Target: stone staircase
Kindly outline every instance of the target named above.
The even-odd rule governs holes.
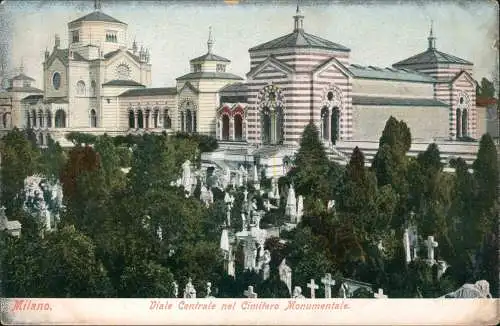
[[[342,152],[337,149],[333,144],[329,142],[323,141],[323,146],[329,159],[330,160],[340,165],[346,165],[349,161],[349,157]]]

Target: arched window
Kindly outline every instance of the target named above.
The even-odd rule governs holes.
[[[223,114],[225,115],[222,115],[222,139],[225,140],[229,140],[229,117],[227,114]]]
[[[262,136],[261,136],[263,145],[264,144],[270,144],[272,139],[272,135],[271,126],[272,122],[271,121],[271,113],[268,108],[264,108],[263,112],[261,113],[262,117]]]
[[[150,128],[150,118],[151,112],[148,108],[145,113],[145,128],[148,129]]]
[[[38,136],[39,140],[39,145],[42,146],[44,145],[44,138],[42,133],[41,132]]]
[[[52,128],[52,115],[50,110],[47,110],[46,113],[46,125],[48,128]]]
[[[157,109],[154,110],[153,119],[153,128],[158,128],[159,126],[159,110]]]
[[[329,140],[329,128],[329,111],[327,107],[325,105],[321,110],[321,115],[322,127],[321,131],[322,135],[322,138],[327,141]]]
[[[193,132],[193,119],[191,110],[187,109],[189,110],[186,110],[186,132],[189,133]]]
[[[31,115],[32,122],[32,126],[33,128],[37,127],[37,115],[36,110],[32,110]]]
[[[39,110],[38,115],[38,119],[39,123],[38,124],[41,129],[43,126],[43,111],[41,110]]]
[[[468,137],[468,110],[464,109],[462,113],[462,127],[461,125],[462,130],[461,135],[462,133],[462,137]]]
[[[91,82],[91,96],[96,96],[96,83],[93,79]]]
[[[336,144],[336,142],[340,137],[340,112],[338,107],[334,107],[332,110],[331,119],[331,140],[332,144]]]
[[[142,110],[138,110],[137,115],[137,125],[138,123],[137,128],[139,129],[143,129],[144,127],[144,116]]]
[[[134,129],[135,127],[135,116],[133,111],[131,110],[130,109],[128,118],[129,122],[129,127],[130,129]]]
[[[170,129],[171,127],[171,119],[169,115],[169,110],[167,109],[165,109],[163,115],[163,128],[166,129]]]
[[[85,83],[81,80],[79,81],[78,81],[76,86],[77,94],[78,95],[85,95]]]
[[[90,127],[92,128],[96,128],[97,126],[97,115],[95,110],[93,108],[90,112]]]
[[[60,109],[56,111],[55,116],[55,127],[58,128],[66,128],[66,114],[64,110]]]
[[[234,132],[235,140],[237,141],[241,141],[243,138],[243,120],[241,115],[240,114],[236,114],[235,116],[234,114]]]
[[[462,130],[462,113],[460,109],[458,107],[456,110],[456,136],[457,138],[461,138],[462,136],[461,132]]]

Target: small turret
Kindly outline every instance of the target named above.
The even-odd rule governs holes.
[[[45,51],[45,60],[49,60],[48,59],[50,55],[50,53],[47,48]]]
[[[137,53],[137,48],[138,50],[137,44],[135,38],[132,45],[132,53],[135,54]]]
[[[213,47],[214,43],[214,40],[212,34],[212,28],[210,25],[209,30],[209,37],[207,42],[208,52],[210,55],[212,52]]]
[[[56,34],[55,37],[54,49],[55,47],[56,49],[60,47],[60,38],[58,34]]]

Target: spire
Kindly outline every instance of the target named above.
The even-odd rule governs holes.
[[[95,3],[94,4],[95,10],[101,10],[101,0],[95,0]]]
[[[208,53],[211,54],[212,52],[212,50],[214,42],[212,32],[212,28],[210,25],[209,30],[209,37],[207,43],[208,49]]]
[[[301,11],[298,3],[297,2],[296,14],[294,17],[294,31],[304,30],[303,29],[303,19],[304,17]]]
[[[21,75],[22,74],[24,73],[24,69],[23,58],[21,58],[21,62],[19,70]]]
[[[430,50],[435,49],[435,42],[436,38],[434,37],[433,30],[433,22],[431,19],[430,34],[429,32],[428,43],[428,49]]]

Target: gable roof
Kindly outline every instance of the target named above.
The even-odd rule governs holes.
[[[439,51],[434,48],[430,48],[423,52],[393,64],[393,66],[414,65],[422,64],[426,64],[433,63],[431,64],[446,63],[467,65],[473,65],[473,63],[455,56]]]
[[[102,84],[102,86],[130,86],[145,87],[145,86],[135,81],[131,80],[122,80],[114,79],[116,80],[111,80],[107,82]]]
[[[207,54],[201,56],[190,60],[190,62],[201,61],[215,61],[230,62],[230,60],[225,58],[211,53],[207,53]]]
[[[234,74],[223,72],[192,72],[194,73],[189,73],[180,77],[179,77],[175,80],[180,80],[199,79],[227,79],[238,80],[242,80],[244,79]]]
[[[179,91],[179,93],[183,91],[186,88],[190,89],[191,91],[195,93],[199,93],[199,91],[194,85],[193,86],[191,82],[187,81]]]
[[[276,49],[285,48],[314,48],[332,50],[346,52],[350,52],[350,49],[344,46],[330,41],[314,35],[307,33],[302,29],[298,29],[291,33],[284,36],[280,37],[259,45],[253,47],[249,49],[249,52],[256,51]]]
[[[39,100],[43,99],[43,95],[29,95],[21,100],[21,102],[25,103],[36,104]]]
[[[8,92],[16,92],[33,93],[43,93],[43,91],[37,88],[33,87],[10,87],[5,90]]]
[[[34,81],[36,80],[28,76],[23,73],[20,73],[20,74],[12,78],[12,80],[25,80]]]
[[[104,59],[109,59],[115,56],[121,52],[123,52],[127,54],[133,58],[136,62],[141,63],[141,61],[138,56],[127,50],[124,50],[118,49],[104,54]]]
[[[266,65],[271,64],[276,66],[280,69],[283,70],[288,73],[293,73],[294,69],[279,60],[274,56],[271,54],[261,63],[252,69],[247,73],[247,77],[254,75],[255,73],[265,67]]]
[[[68,23],[71,24],[84,21],[105,22],[115,23],[124,24],[126,24],[104,13],[98,10],[97,10],[93,12]]]
[[[227,92],[248,92],[249,90],[249,88],[247,84],[245,83],[235,83],[227,85],[220,89],[220,93]]]
[[[126,97],[153,96],[172,95],[176,95],[178,90],[174,87],[167,87],[165,88],[150,88],[132,89],[128,90],[123,93],[118,96],[120,97]]]
[[[436,79],[428,75],[420,73],[416,71],[405,69],[386,68],[382,68],[371,66],[366,67],[360,65],[352,64],[346,68],[352,73],[355,78],[371,79],[392,80],[408,81],[415,82],[435,83]]]

